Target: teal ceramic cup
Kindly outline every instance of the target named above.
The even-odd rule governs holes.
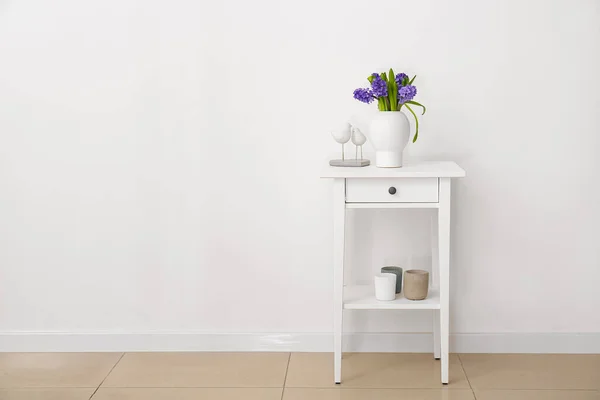
[[[395,289],[396,294],[400,293],[402,288],[402,285],[403,271],[401,267],[391,266],[381,267],[381,273],[392,273],[396,275],[397,276],[396,281],[396,291]]]

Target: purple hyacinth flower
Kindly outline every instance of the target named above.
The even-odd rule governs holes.
[[[370,103],[375,99],[373,94],[371,90],[367,88],[359,88],[355,90],[354,89],[353,97],[361,102],[369,104]]]
[[[399,88],[398,93],[398,100],[400,104],[403,104],[409,101],[413,100],[417,93],[417,91],[416,87],[411,85],[409,85]]]
[[[381,77],[382,76],[376,75],[378,76],[373,76],[373,80],[371,84],[373,94],[377,97],[385,97],[388,95],[387,84]]]
[[[404,78],[409,78],[407,77],[409,76],[404,73],[400,73],[396,75],[395,80],[399,88],[400,86],[401,88]]]

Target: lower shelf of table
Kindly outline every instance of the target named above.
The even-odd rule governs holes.
[[[394,309],[429,310],[440,309],[440,301],[439,290],[436,288],[431,288],[426,299],[418,301],[407,300],[402,293],[396,295],[396,299],[391,301],[380,301],[375,299],[373,285],[357,285],[353,286],[344,286],[344,300],[343,305],[345,309],[367,310],[368,309]]]

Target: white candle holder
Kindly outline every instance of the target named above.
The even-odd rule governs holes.
[[[388,301],[395,300],[396,290],[396,275],[391,273],[382,273],[374,276],[375,290],[375,299],[382,301]]]

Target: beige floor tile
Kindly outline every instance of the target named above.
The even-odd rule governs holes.
[[[281,400],[282,388],[100,388],[92,400],[243,400]]]
[[[0,400],[89,400],[90,397],[95,390],[95,388],[84,388],[63,389],[49,388],[47,389],[0,389]]]
[[[289,353],[127,353],[104,382],[103,387],[282,387],[288,363]]]
[[[310,387],[314,388],[329,387],[378,388],[470,388],[457,356],[451,354],[450,361],[450,384],[446,386],[441,384],[440,362],[433,359],[432,354],[380,353],[348,353],[344,354],[342,365],[342,384],[338,386],[333,383],[333,355],[329,353],[292,353],[286,381],[286,387]]]
[[[441,389],[330,389],[290,388],[285,388],[283,400],[376,400],[475,400],[472,391],[468,389],[445,390]]]
[[[596,391],[582,391],[560,390],[477,390],[476,393],[477,400],[600,400],[600,392]]]
[[[460,358],[471,385],[475,389],[597,389],[600,384],[600,355],[532,354],[461,354]]]
[[[57,387],[97,387],[121,357],[121,353],[1,353],[0,358],[0,388],[27,388],[42,387],[46,388]]]

